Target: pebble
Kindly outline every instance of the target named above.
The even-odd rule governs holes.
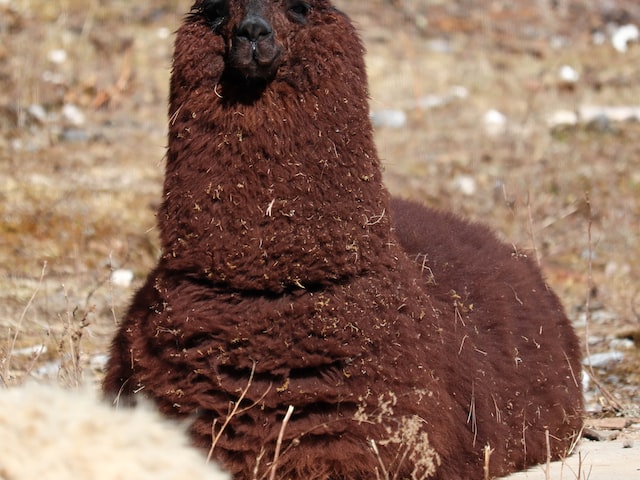
[[[454,178],[453,183],[456,188],[464,195],[471,196],[475,194],[477,190],[477,183],[475,179],[471,176],[467,175],[459,175]]]
[[[558,110],[546,116],[547,125],[551,128],[566,127],[573,126],[577,125],[579,120],[578,115],[576,112],[569,110]]]
[[[90,359],[90,366],[95,370],[105,370],[109,359],[109,356],[105,354],[99,354],[97,355],[93,355]]]
[[[64,141],[74,143],[82,142],[86,142],[91,138],[88,132],[82,129],[74,128],[64,128],[60,134],[60,139]]]
[[[614,363],[618,363],[624,359],[624,353],[620,351],[614,350],[607,352],[593,354],[583,360],[583,365],[590,365],[595,368],[603,368],[608,366]]]
[[[56,378],[60,371],[61,365],[60,361],[52,361],[46,363],[37,369],[36,369],[34,373],[37,378]]]
[[[168,39],[171,35],[171,31],[170,29],[165,27],[160,27],[156,32],[157,37],[160,39]]]
[[[121,287],[126,288],[130,287],[134,277],[133,271],[126,269],[117,269],[112,272],[111,277],[111,282],[115,285]]]
[[[491,109],[486,112],[483,118],[483,121],[485,128],[486,133],[491,136],[497,136],[503,134],[506,130],[507,121],[507,117],[503,114],[497,110]]]
[[[401,128],[407,124],[407,114],[403,110],[391,109],[387,109],[385,110],[380,110],[372,112],[371,117],[372,124],[376,127]]]
[[[83,112],[76,106],[72,104],[65,104],[62,108],[62,116],[70,123],[75,126],[81,126],[85,124],[86,118]]]
[[[467,88],[463,86],[457,85],[450,88],[448,93],[441,95],[435,94],[423,96],[417,100],[415,106],[421,109],[430,109],[444,106],[454,101],[469,98],[469,92]]]
[[[612,350],[621,349],[629,350],[634,348],[635,344],[633,340],[626,338],[614,338],[609,342],[609,346]]]
[[[563,65],[559,72],[559,77],[562,82],[566,84],[573,84],[577,83],[580,77],[579,73],[572,67],[568,65]]]
[[[640,120],[640,106],[610,106],[584,105],[579,108],[578,112],[581,122],[588,123],[602,116],[606,117],[609,121],[618,122],[636,120]]]
[[[578,112],[566,109],[557,110],[547,115],[546,119],[548,127],[553,128],[568,126],[574,126],[580,124],[588,125],[590,128],[602,131],[610,130],[613,122],[640,121],[640,106],[609,106],[583,105],[578,108]]]
[[[56,64],[61,64],[67,61],[67,52],[63,49],[55,49],[48,52],[47,57],[50,62]]]
[[[43,344],[35,345],[34,346],[17,349],[11,351],[11,355],[16,356],[24,356],[41,355],[47,353],[47,346]]]
[[[46,122],[47,118],[47,113],[45,108],[40,104],[33,104],[29,106],[28,111],[29,115],[41,123]]]
[[[632,24],[628,24],[616,28],[612,34],[611,39],[612,44],[615,49],[619,52],[623,53],[627,52],[628,48],[628,44],[631,42],[637,42],[640,38],[640,31],[636,25]]]

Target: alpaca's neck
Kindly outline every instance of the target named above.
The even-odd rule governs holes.
[[[170,267],[208,276],[211,281],[236,288],[278,291],[298,285],[308,287],[362,272],[389,240],[387,195],[382,185],[379,164],[372,138],[365,92],[319,92],[299,94],[285,84],[268,87],[258,98],[247,104],[224,95],[232,90],[223,86],[205,98],[200,92],[176,88],[172,85],[172,109],[164,200],[159,216],[165,260]]]

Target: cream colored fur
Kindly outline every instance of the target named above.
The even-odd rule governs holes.
[[[116,409],[98,399],[91,389],[67,390],[57,386],[28,384],[23,386],[0,389],[0,480],[142,480],[146,479],[163,480],[195,479],[200,480],[229,480],[230,476],[221,472],[214,464],[209,464],[199,451],[191,448],[184,428],[159,416],[150,406]]]

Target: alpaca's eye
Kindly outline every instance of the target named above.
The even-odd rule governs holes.
[[[205,0],[202,4],[201,11],[210,26],[214,29],[218,28],[223,22],[228,13],[227,4],[227,0]]]
[[[292,19],[300,23],[306,23],[307,17],[311,10],[311,5],[305,1],[297,0],[289,0],[287,5],[289,14]]]

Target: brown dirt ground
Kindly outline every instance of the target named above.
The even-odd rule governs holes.
[[[408,113],[405,128],[377,128],[376,135],[390,191],[491,224],[505,239],[538,256],[546,274],[592,353],[608,351],[624,343],[624,360],[595,371],[604,389],[595,389],[588,399],[595,415],[640,416],[640,122],[601,123],[551,129],[545,119],[557,109],[575,110],[582,105],[628,106],[640,104],[640,43],[633,44],[625,54],[614,51],[609,41],[595,46],[591,36],[611,22],[640,24],[640,6],[636,0],[528,2],[461,0],[367,0],[337,2],[359,25],[368,50],[372,110],[401,109]],[[140,285],[158,253],[154,214],[160,197],[166,126],[166,103],[173,30],[189,7],[189,0],[160,0],[142,5],[124,0],[51,2],[0,1],[0,372],[3,383],[13,384],[27,377],[60,378],[66,384],[99,377],[108,343],[134,289]],[[508,119],[504,132],[487,135],[482,116],[490,109],[500,110]],[[459,85],[469,94],[434,108],[417,108],[420,98],[447,95]],[[129,288],[110,282],[113,269],[131,269],[135,279]],[[560,80],[557,71],[568,64],[581,74],[575,85]],[[74,105],[84,114],[84,120],[64,111],[64,105]],[[64,50],[67,59],[56,63],[55,52]]]

